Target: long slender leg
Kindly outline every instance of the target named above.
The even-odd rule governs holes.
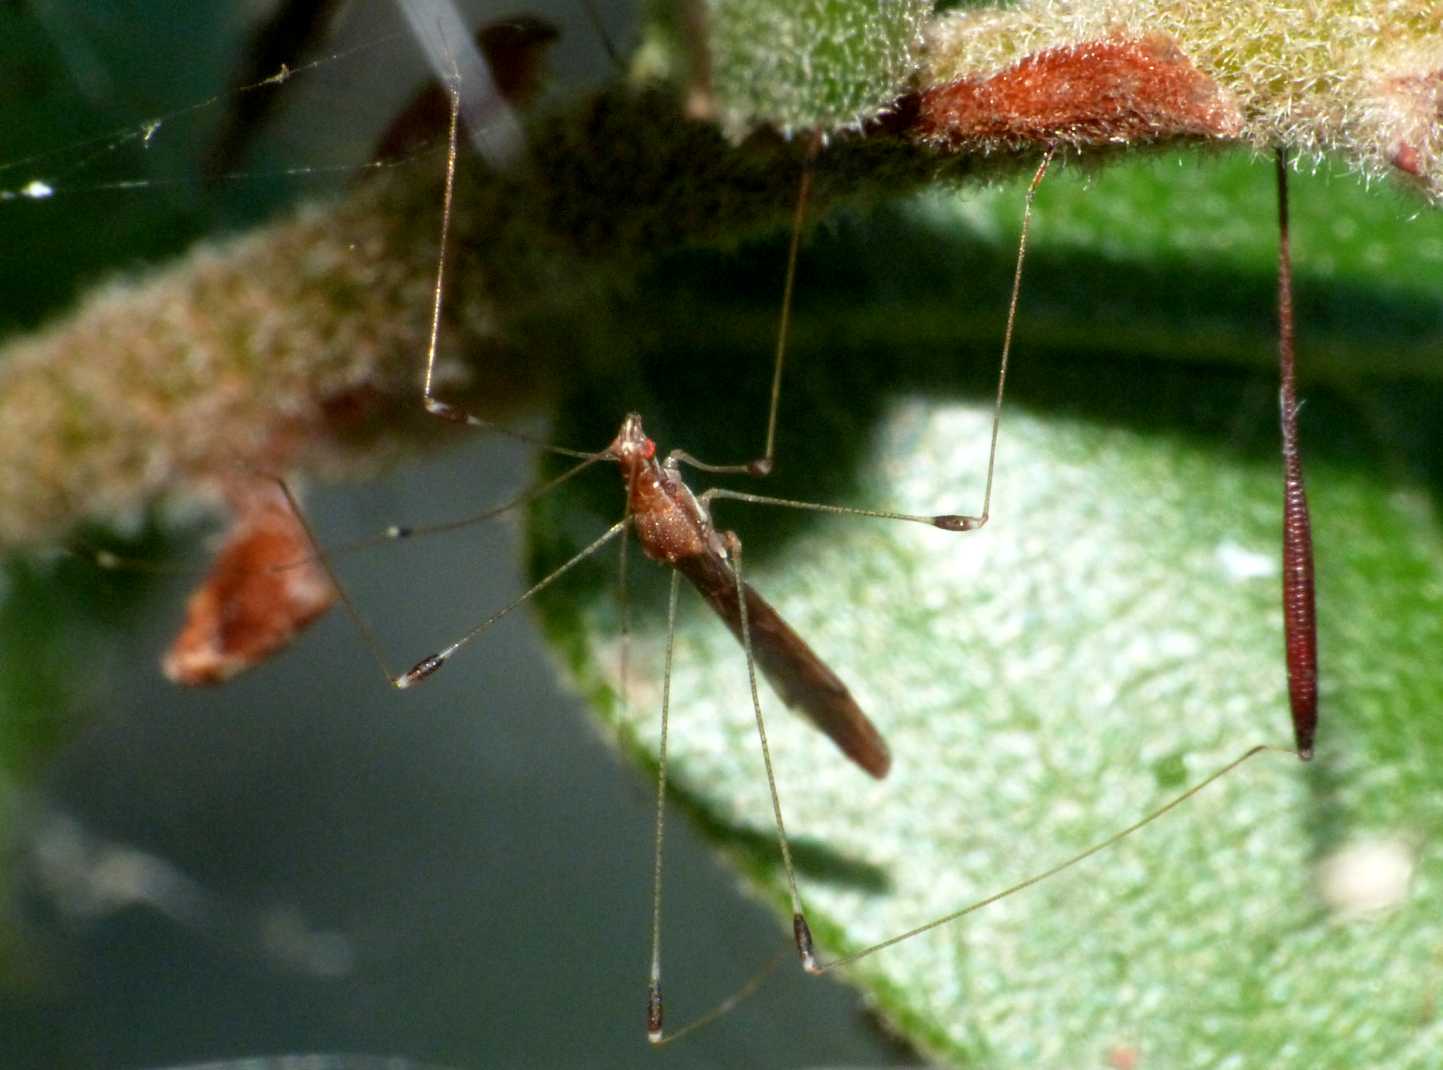
[[[608,542],[626,530],[627,521],[619,521],[585,548],[526,590],[523,594],[470,629],[459,638],[438,652],[427,656],[400,676],[390,678],[392,683],[398,690],[410,687],[436,672],[459,650],[516,608],[553,583],[573,567],[600,549]],[[359,615],[355,615],[359,624]]]
[[[680,449],[673,450],[668,456],[668,465],[685,463],[694,469],[712,474],[743,474],[761,477],[771,473],[775,463],[775,447],[782,379],[788,342],[800,244],[813,182],[816,161],[821,149],[821,135],[814,135],[809,144],[803,166],[793,217],[784,279],[783,296],[774,356],[773,373],[769,397],[767,424],[763,456],[745,464],[709,464]]]
[[[951,923],[1006,898],[1026,890],[1101,853],[1166,815],[1258,755],[1271,752],[1293,755],[1292,749],[1269,744],[1260,744],[1252,747],[1126,828],[1042,871],[1025,878],[999,891],[925,923],[854,952],[823,963],[818,963],[810,972],[819,974],[831,971]]]
[[[664,1030],[664,1006],[661,982],[661,923],[665,810],[668,764],[670,690],[675,638],[675,625],[681,574],[673,570],[669,594],[667,636],[664,666],[656,801],[651,950],[647,1005],[647,1033],[649,1042],[658,1046],[674,1042],[725,1015],[754,993],[782,961],[783,954],[776,955],[743,984],[708,1011],[668,1034]]]
[[[965,514],[920,515],[887,510],[874,510],[772,497],[715,488],[702,496],[707,499],[723,499],[831,513],[921,523],[944,530],[963,532],[979,529],[988,523],[1000,433],[1000,424],[1032,210],[1036,194],[1054,157],[1054,150],[1049,150],[1039,165],[1027,190],[1000,362],[997,391],[995,396],[982,511],[977,515]],[[756,474],[752,466],[714,466],[701,463],[683,451],[677,450],[668,455],[668,464],[683,463],[706,472],[729,472],[744,471]],[[778,342],[778,377],[774,383],[774,391],[779,389],[779,376],[784,345]],[[767,468],[770,472],[772,432],[769,427]],[[783,331],[789,317],[784,307]],[[774,393],[773,419],[775,415],[776,397]],[[790,288],[791,272],[787,281]]]
[[[456,519],[425,525],[391,525],[376,534],[341,544],[327,546],[278,568],[298,567],[324,557],[332,561],[340,557],[384,544],[455,531],[501,516],[537,500],[598,462],[610,459],[604,454],[598,454],[576,464],[559,475],[524,490],[501,504]]]
[[[970,526],[964,526],[959,530],[970,530],[984,526],[989,519],[1001,418],[1010,353],[1013,338],[1028,237],[1035,196],[1055,155],[1055,149],[1049,148],[1036,171],[1027,191],[1006,321],[992,423],[983,505],[980,515],[976,517],[964,517],[963,521],[971,521]]]
[[[530,587],[520,596],[473,627],[445,648],[422,659],[405,672],[398,674],[392,672],[379,639],[346,590],[325,553],[321,550],[313,532],[291,490],[283,480],[276,476],[275,480],[302,529],[316,561],[321,565],[376,663],[390,684],[397,689],[406,689],[436,672],[461,648],[536,594],[548,587],[576,565],[626,530],[629,521],[620,521],[575,555]]]
[[[669,736],[669,699],[675,635],[675,624],[681,576],[679,572],[672,571],[668,607],[668,617],[663,679],[655,823],[655,842],[653,876],[652,943],[647,1020],[648,1038],[655,1044],[663,1038],[663,1001],[661,985],[661,919],[665,798],[667,782],[667,751]]]
[[[1261,753],[1272,752],[1294,754],[1306,760],[1312,756],[1317,713],[1316,648],[1313,571],[1310,526],[1297,438],[1291,271],[1287,190],[1286,153],[1277,151],[1278,208],[1280,233],[1279,300],[1280,400],[1285,481],[1283,594],[1290,696],[1296,739],[1296,750],[1266,744],[1253,747],[1126,828],[1044,870],[984,898],[860,950],[816,966],[812,972],[826,972],[854,962],[948,924],[1042,882],[1097,855],[1158,820]],[[756,498],[727,492],[702,497]],[[994,421],[993,453],[996,445],[996,425]],[[795,504],[787,502],[763,502],[767,504]],[[1012,312],[1008,313],[1010,338]]]
[[[1317,650],[1314,568],[1310,518],[1298,440],[1290,241],[1287,160],[1285,148],[1276,152],[1279,235],[1278,304],[1280,375],[1280,414],[1284,484],[1283,519],[1283,580],[1282,589],[1289,698],[1298,758],[1307,761],[1313,756],[1318,711]]]
[[[1022,879],[996,893],[872,945],[825,963],[817,961],[794,879],[759,703],[756,711],[792,902],[797,944],[808,972],[825,973],[949,924],[998,901],[1024,891],[1099,854],[1165,816],[1260,754],[1272,752],[1310,756],[1316,703],[1311,554],[1296,437],[1296,401],[1294,396],[1290,264],[1288,259],[1285,161],[1279,156],[1279,204],[1282,240],[1282,266],[1280,270],[1280,347],[1283,366],[1283,402],[1284,452],[1288,494],[1285,505],[1285,604],[1289,617],[1289,668],[1302,667],[1303,719],[1297,723],[1298,750],[1263,743],[1252,747],[1124,829],[1038,873]],[[988,481],[989,489],[979,521],[985,524],[1002,397],[1022,263],[1019,255],[994,418]],[[728,499],[805,508],[828,512],[852,512],[834,507],[713,489],[700,495],[702,500]],[[936,523],[936,519],[877,511],[864,515]],[[743,644],[752,666],[750,641],[743,609]],[[734,564],[740,584],[740,545],[734,547]],[[1034,192],[1046,168],[1046,159],[1030,187]],[[1300,647],[1304,653],[1294,656],[1294,648]]]
[[[753,462],[750,468],[753,474],[768,475],[774,467],[776,434],[781,388],[796,278],[800,241],[813,180],[816,160],[822,145],[821,135],[817,132],[810,141],[804,165],[793,219],[784,286],[782,308],[775,350],[773,377],[770,392],[767,428],[763,458]]]
[[[811,973],[818,972],[811,931],[803,913],[774,771],[758,690],[756,666],[751,643],[746,593],[741,564],[742,552],[741,542],[735,535],[728,533],[729,550],[736,581],[741,629],[741,641],[747,666],[750,691],[773,811],[781,855],[792,905],[794,938],[804,970]]]
[[[594,455],[589,452],[559,447],[477,416],[464,409],[435,397],[434,389],[440,326],[447,264],[448,242],[453,207],[456,171],[459,152],[458,146],[461,103],[459,88],[454,81],[447,88],[450,99],[450,109],[441,228],[421,402],[429,414],[452,423],[460,423],[489,430],[561,455],[585,459]]]
[[[778,842],[792,906],[794,944],[805,971],[820,973],[811,930],[803,910],[760,701],[742,565],[742,546],[736,536],[726,533],[739,609],[739,635],[746,659],[751,698],[767,778]],[[1049,151],[1029,186],[1002,354],[997,395],[995,400],[984,505],[981,517],[926,516],[807,503],[715,489],[701,494],[702,502],[723,498],[848,514],[920,522],[950,530],[971,530],[987,522],[1003,398],[1032,202],[1053,155]],[[663,722],[660,761],[662,772],[658,794],[657,849],[653,901],[653,952],[648,1000],[648,1038],[654,1043],[667,1042],[725,1012],[762,982],[765,972],[761,972],[710,1014],[668,1037],[663,1035],[660,960],[661,807],[664,790],[671,661],[673,643],[676,581],[674,574],[663,691]],[[807,182],[805,178],[793,230],[769,418],[766,457],[745,466],[710,466],[679,450],[668,455],[666,467],[674,472],[682,462],[709,472],[741,472],[762,476],[771,470],[774,455],[776,418],[796,260]]]
[[[615,741],[619,749],[624,753],[627,746],[634,738],[629,715],[629,694],[631,639],[631,628],[628,578],[629,551],[630,539],[622,538],[619,544],[618,563],[618,594],[620,610],[619,708]],[[632,520],[629,495],[622,523],[629,525]]]

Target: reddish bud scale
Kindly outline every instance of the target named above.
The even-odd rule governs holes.
[[[335,592],[323,569],[312,559],[310,542],[282,495],[268,479],[254,484],[232,484],[229,494],[236,518],[207,578],[188,600],[185,625],[162,661],[165,674],[176,683],[195,685],[221,683],[256,664],[288,644],[295,634],[334,604]]]
[[[953,151],[984,149],[1018,150],[1041,145],[1135,144],[1174,138],[1228,138],[1237,136],[1242,126],[1241,113],[1215,82],[1196,68],[1169,37],[1156,34],[1139,40],[1108,39],[1040,51],[987,78],[966,79],[922,92],[912,132],[926,142]]]

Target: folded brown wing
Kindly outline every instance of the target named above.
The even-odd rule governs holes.
[[[787,707],[800,712],[835,742],[844,754],[876,778],[884,777],[890,768],[890,755],[885,741],[841,681],[753,587],[745,586],[747,614],[754,661]],[[741,628],[736,577],[729,564],[718,555],[704,554],[677,560],[676,567],[691,581],[740,642]]]

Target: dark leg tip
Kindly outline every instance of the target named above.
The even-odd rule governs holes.
[[[793,916],[794,936],[803,968],[807,973],[816,974],[821,972],[815,956],[813,937],[808,924],[804,916],[799,913]]]
[[[423,680],[438,671],[445,664],[445,658],[438,654],[427,656],[406,672],[395,679],[394,686],[398,689],[406,689]]]
[[[932,518],[933,525],[943,530],[959,532],[966,532],[979,529],[986,523],[986,518],[957,515],[940,515]]]
[[[648,987],[647,1026],[648,1039],[652,1044],[660,1043],[663,1037],[663,1006],[661,989],[659,982],[652,982]]]

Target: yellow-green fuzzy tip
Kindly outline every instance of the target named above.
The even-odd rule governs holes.
[[[787,133],[817,129],[828,132],[851,128],[884,110],[898,95],[917,66],[921,29],[932,5],[926,0],[709,0],[708,35],[713,92],[718,118],[729,133],[739,136],[759,125],[769,125]]]

